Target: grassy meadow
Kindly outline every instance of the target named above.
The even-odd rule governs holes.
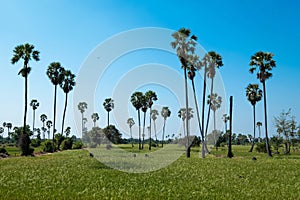
[[[248,153],[249,146],[233,146],[233,152],[235,157],[231,159],[226,158],[226,151],[219,150],[218,152],[214,151],[204,159],[199,157],[198,148],[192,149],[191,158],[187,158],[183,155],[171,165],[156,171],[148,173],[126,173],[108,167],[90,156],[88,150],[71,150],[33,157],[14,157],[0,160],[0,199],[294,199],[300,199],[300,152],[294,152],[290,155],[276,155],[272,158],[268,158],[266,154],[254,153]],[[258,159],[256,161],[252,160],[253,155]]]

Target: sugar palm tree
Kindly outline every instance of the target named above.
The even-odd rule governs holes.
[[[66,137],[70,137],[69,136],[71,132],[71,127],[67,127],[65,130]]]
[[[176,40],[172,42],[171,43],[172,48],[176,49],[176,52],[181,64],[181,66],[184,71],[184,75],[185,95],[185,99],[186,109],[187,111],[189,107],[188,104],[188,95],[187,76],[187,72],[188,68],[190,68],[193,63],[194,60],[197,60],[196,56],[194,55],[197,37],[194,35],[191,36],[191,32],[190,30],[185,28],[181,28],[176,32],[172,34],[172,37]],[[190,158],[190,147],[188,146],[186,150],[186,157]],[[189,129],[188,122],[186,122],[186,132],[188,136],[189,134]],[[189,140],[189,137],[187,137],[187,140]]]
[[[14,54],[11,60],[11,64],[16,64],[19,60],[23,60],[23,66],[19,72],[18,75],[22,75],[23,78],[24,76],[25,82],[25,98],[24,96],[25,102],[24,114],[23,127],[24,127],[20,138],[21,149],[22,151],[22,155],[28,155],[31,153],[30,150],[30,139],[25,130],[26,124],[27,113],[27,109],[28,101],[27,103],[28,89],[28,76],[31,70],[31,68],[29,65],[29,61],[32,59],[36,61],[40,61],[39,55],[39,51],[35,50],[33,45],[27,43],[25,44],[16,46],[14,50],[13,49]]]
[[[106,122],[108,122],[107,125],[107,126],[111,125],[109,123],[109,116],[110,110],[111,112],[113,108],[114,110],[114,100],[111,98],[106,98],[103,103],[104,108],[107,112],[108,115],[107,118],[108,121]]]
[[[42,127],[43,133],[43,139],[45,139],[45,133],[46,129],[45,126],[45,122],[47,119],[47,115],[45,114],[41,114],[40,119],[41,120],[43,124],[43,129]]]
[[[138,116],[138,122],[139,128],[138,126],[139,134],[139,150],[141,150],[141,130],[140,113],[140,109],[141,109],[143,105],[142,106],[143,96],[144,96],[142,92],[134,92],[131,96],[131,100],[130,100],[132,104],[135,108],[137,110]]]
[[[53,121],[49,120],[46,122],[46,126],[48,129],[48,139],[50,139],[50,130],[52,126],[52,122]]]
[[[87,103],[85,102],[79,102],[78,106],[78,110],[81,112],[82,118],[82,138],[84,135],[84,113],[87,108]]]
[[[76,83],[75,80],[75,75],[69,70],[62,70],[63,78],[62,82],[60,83],[60,87],[61,87],[65,94],[65,104],[63,114],[62,125],[61,134],[63,134],[65,118],[66,111],[68,99],[68,93],[73,90],[74,87]]]
[[[193,118],[193,112],[192,108],[190,108],[188,109],[188,113],[186,112],[186,108],[181,108],[178,112],[178,117],[182,119],[183,123],[183,130],[184,136],[186,136],[185,129],[185,125],[186,119],[191,120],[189,119]]]
[[[38,107],[39,107],[39,103],[36,99],[32,99],[30,103],[31,108],[32,106],[33,112],[33,124],[32,129],[33,127],[32,131],[33,129],[33,136],[34,134],[35,128],[34,130],[35,124],[35,112]]]
[[[257,126],[259,131],[259,136],[258,141],[260,144],[261,140],[261,131],[260,127],[262,126],[262,122],[257,122],[256,125]]]
[[[251,56],[250,63],[250,73],[254,73],[257,69],[258,70],[257,74],[257,78],[259,79],[263,86],[264,107],[265,123],[266,144],[267,152],[269,157],[273,157],[272,156],[270,148],[268,135],[267,120],[267,109],[266,90],[266,80],[272,77],[272,75],[271,71],[275,66],[276,68],[276,63],[273,59],[273,54],[268,52],[264,52],[260,51]]]
[[[227,114],[223,114],[222,119],[224,123],[224,130],[225,128],[224,132],[226,135],[227,131],[227,124],[230,118]]]
[[[170,118],[171,112],[168,107],[163,107],[161,111],[161,116],[163,117],[164,121],[163,129],[162,140],[162,146],[163,148],[164,139],[165,131],[166,121],[169,116]]]
[[[254,148],[256,131],[256,114],[255,109],[256,103],[260,101],[262,98],[262,90],[260,89],[258,84],[249,84],[246,89],[246,96],[248,100],[251,104],[253,108],[253,138],[251,147],[249,151],[250,152],[252,152],[253,148]]]
[[[56,123],[56,103],[57,89],[57,85],[60,85],[62,82],[64,78],[64,73],[63,75],[64,69],[59,62],[52,62],[48,67],[47,71],[46,73],[51,82],[54,86],[54,101],[53,126],[53,143],[54,141],[54,135],[56,131],[55,127]]]
[[[12,123],[8,122],[9,123],[5,122],[3,124],[4,129],[5,128],[7,128],[7,132],[9,140],[10,140],[10,134],[11,136],[10,131],[12,127]]]
[[[135,123],[133,119],[134,118],[128,118],[127,123],[129,125],[130,131],[131,140],[132,148],[134,147],[133,143],[132,128],[132,127]]]
[[[156,144],[158,140],[157,141],[157,136],[156,121],[157,117],[159,114],[159,113],[156,109],[152,109],[150,113],[151,115],[151,117],[153,121],[154,131],[156,140]]]
[[[214,132],[216,131],[216,110],[220,108],[221,107],[222,99],[217,93],[211,93],[213,94],[209,95],[208,96],[207,104],[210,105],[210,109],[213,111],[214,125],[213,123],[214,128]],[[214,144],[215,146],[216,144],[216,138],[214,133]]]
[[[94,124],[94,127],[96,127],[96,121],[99,120],[99,116],[98,113],[93,113],[91,116],[92,119]]]
[[[150,122],[149,127],[150,125],[149,132],[149,150],[151,150],[151,124],[152,120],[151,115],[153,102],[158,100],[156,93],[150,90],[146,92],[145,95],[146,100],[147,104],[147,106],[148,106],[150,110],[149,115],[150,113],[149,120]]]

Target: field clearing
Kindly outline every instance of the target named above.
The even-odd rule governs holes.
[[[204,159],[199,158],[198,148],[192,150],[191,157],[188,159],[183,155],[171,165],[156,171],[148,173],[127,173],[112,169],[90,157],[87,150],[74,150],[34,157],[15,157],[0,160],[0,170],[1,174],[0,183],[0,199],[116,199],[300,199],[300,153],[296,152],[289,156],[281,155],[268,158],[266,154],[248,153],[248,146],[233,146],[233,152],[236,156],[232,159],[224,158],[226,151],[214,151]],[[254,155],[258,159],[255,161],[251,160]]]

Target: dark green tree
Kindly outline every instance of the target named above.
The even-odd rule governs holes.
[[[141,150],[141,130],[140,113],[140,109],[142,108],[143,104],[142,104],[144,96],[142,92],[134,92],[131,96],[131,100],[130,100],[132,104],[135,108],[137,110],[138,116],[138,123],[139,139],[139,150]]]
[[[108,116],[107,117],[107,126],[108,126],[110,125],[109,120],[109,114],[114,108],[114,100],[111,98],[106,98],[103,103],[104,108],[107,112]]]

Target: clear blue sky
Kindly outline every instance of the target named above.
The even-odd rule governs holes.
[[[136,28],[151,27],[158,27],[176,30],[182,27],[190,28],[193,34],[198,35],[198,42],[208,51],[214,50],[223,56],[224,66],[220,70],[227,96],[222,98],[228,99],[230,95],[234,95],[234,132],[248,134],[252,132],[252,108],[245,96],[245,87],[250,83],[258,83],[256,76],[248,73],[250,56],[259,50],[273,52],[277,65],[273,72],[273,77],[267,81],[267,91],[270,133],[274,134],[273,117],[278,114],[284,109],[292,108],[292,112],[298,121],[300,117],[299,92],[300,79],[298,78],[300,71],[297,61],[300,43],[299,32],[300,4],[297,0],[285,1],[263,1],[259,0],[249,1],[148,1],[124,1],[120,0],[104,1],[65,1],[61,0],[43,1],[8,1],[0,0],[0,48],[1,86],[0,123],[7,122],[12,122],[14,126],[21,126],[23,116],[23,106],[24,79],[17,74],[21,66],[21,62],[14,66],[10,64],[13,49],[17,45],[27,42],[34,44],[40,52],[41,61],[37,63],[31,62],[32,71],[29,77],[29,101],[34,98],[38,99],[41,104],[37,111],[36,127],[42,126],[39,120],[40,114],[45,113],[52,119],[53,87],[45,73],[48,65],[54,61],[58,61],[77,74],[82,64],[92,50],[100,43],[112,36],[121,32]],[[140,65],[156,62],[169,65],[180,73],[179,63],[176,57],[157,52],[145,51],[117,60],[114,65],[125,65],[127,72]],[[157,85],[140,86],[141,90],[152,89],[158,91],[159,99],[157,104],[171,106],[172,115],[167,127],[167,132],[176,133],[180,121],[177,116],[177,105],[176,100],[167,98],[172,95],[168,89]],[[106,115],[101,104],[105,98],[113,95],[111,89],[99,90],[103,88],[115,88],[108,79],[99,85],[95,93],[95,97],[99,103],[95,105],[95,111],[100,114],[100,126],[106,126]],[[64,95],[59,89],[58,94],[57,121],[57,129],[60,130],[60,123],[63,109]],[[66,126],[72,126],[75,131],[74,115],[72,97],[71,92],[66,122]],[[263,121],[262,101],[257,106],[257,119]],[[119,80],[124,75],[112,66],[110,73]],[[32,124],[32,109],[28,110],[28,123]],[[135,112],[129,103],[128,108],[131,115],[135,118]],[[200,93],[202,88],[200,77],[197,84]],[[183,88],[183,83],[174,82],[179,86]],[[93,111],[89,110],[87,115],[88,119]],[[129,116],[124,116],[125,123]],[[89,121],[89,127],[93,124]],[[158,122],[161,127],[162,121]]]

